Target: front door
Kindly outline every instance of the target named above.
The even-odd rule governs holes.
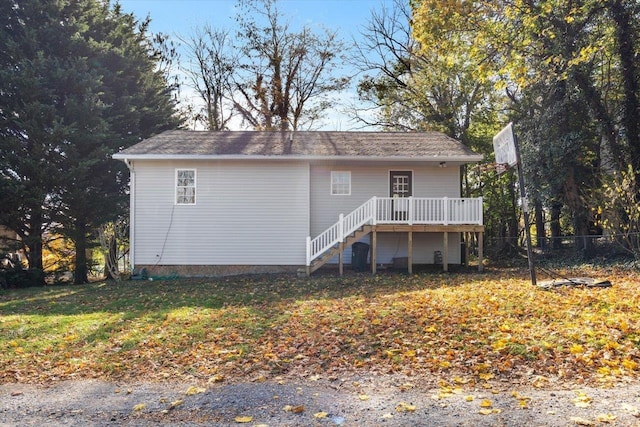
[[[412,171],[390,171],[390,195],[393,199],[393,220],[404,221],[408,219],[408,200],[401,200],[412,196]]]

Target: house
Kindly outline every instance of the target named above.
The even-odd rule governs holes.
[[[325,263],[338,264],[342,273],[343,264],[351,262],[351,245],[358,241],[370,244],[368,263],[375,273],[377,267],[404,259],[410,272],[414,264],[443,264],[443,268],[461,263],[461,235],[475,232],[482,248],[482,200],[478,198],[460,198],[460,166],[483,158],[455,140],[437,132],[407,133],[377,132],[265,132],[245,131],[219,132],[172,130],[156,135],[112,156],[124,161],[130,169],[130,257],[132,268],[147,268],[150,274],[211,275],[253,272],[294,271],[304,267],[308,275]]]
[[[21,238],[15,231],[8,227],[0,224],[0,256],[5,256],[10,259],[14,261],[21,262],[24,252],[22,248]]]

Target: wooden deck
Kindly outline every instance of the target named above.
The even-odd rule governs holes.
[[[313,239],[307,236],[307,276],[338,255],[340,275],[343,273],[344,250],[365,236],[371,233],[371,272],[376,273],[377,260],[377,233],[408,233],[408,269],[411,274],[413,267],[413,233],[441,233],[443,241],[442,262],[444,271],[448,271],[449,233],[476,233],[479,244],[479,269],[482,270],[482,247],[484,230],[481,198],[389,198],[373,197],[347,215],[340,214],[337,222]]]
[[[377,271],[377,233],[407,233],[407,240],[408,244],[407,251],[408,256],[407,267],[409,274],[413,273],[413,233],[442,233],[443,245],[443,257],[442,261],[443,271],[448,271],[448,265],[449,233],[476,234],[478,245],[478,270],[483,271],[483,237],[485,229],[483,225],[460,224],[454,225],[438,225],[420,224],[416,225],[396,224],[380,224],[376,225],[365,225],[341,242],[308,267],[307,276],[331,259],[338,256],[338,271],[341,276],[344,271],[344,249],[371,233],[370,246],[371,271],[374,275]]]

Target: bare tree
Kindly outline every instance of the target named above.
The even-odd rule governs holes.
[[[468,60],[465,50],[469,48],[464,39],[452,32],[451,37],[458,37],[459,52],[444,52],[437,49],[425,49],[414,37],[411,25],[413,21],[412,10],[407,0],[395,0],[392,6],[373,12],[368,24],[362,32],[362,41],[357,44],[355,63],[364,75],[358,85],[359,97],[369,109],[354,109],[354,118],[364,124],[395,130],[439,130],[468,144],[467,134],[473,118],[478,119],[492,103],[493,87],[490,82],[479,81],[474,74],[478,66]]]
[[[416,47],[416,42],[412,36],[410,27],[411,9],[405,0],[396,0],[391,8],[384,6],[379,10],[373,10],[368,24],[361,32],[361,41],[355,44],[355,54],[352,58],[353,65],[363,74],[358,85],[359,105],[352,108],[353,118],[366,126],[374,126],[399,130],[412,130],[421,118],[420,110],[407,105],[407,99],[417,98],[413,92],[418,89],[411,84],[411,75],[420,59]],[[405,117],[396,116],[400,110]]]
[[[187,85],[197,93],[202,104],[201,108],[193,107],[192,113],[196,122],[200,122],[209,130],[218,131],[227,129],[229,122],[233,116],[232,109],[230,80],[237,64],[237,58],[232,49],[230,36],[228,31],[221,29],[214,29],[207,25],[202,29],[198,29],[189,39],[181,39],[187,50],[187,62],[183,69],[187,78]]]
[[[98,231],[98,235],[100,242],[101,250],[103,254],[105,264],[104,269],[105,277],[119,282],[121,278],[120,262],[125,258],[128,253],[128,225],[127,220],[123,218],[101,225]]]
[[[238,36],[239,48],[243,55],[241,62],[234,75],[235,107],[246,124],[257,130],[296,130],[302,128],[311,128],[329,106],[328,95],[347,86],[349,79],[332,75],[333,70],[343,58],[345,46],[337,37],[335,32],[324,30],[322,34],[315,34],[307,25],[298,31],[293,31],[289,23],[278,9],[275,0],[240,0],[241,12],[237,18],[240,28]]]

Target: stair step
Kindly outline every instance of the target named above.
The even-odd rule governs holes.
[[[338,243],[326,249],[322,254],[312,261],[309,270],[311,273],[320,268],[330,260],[339,255],[341,244]],[[349,247],[356,242],[371,232],[373,228],[371,225],[365,224],[344,237],[342,244],[343,248]]]

